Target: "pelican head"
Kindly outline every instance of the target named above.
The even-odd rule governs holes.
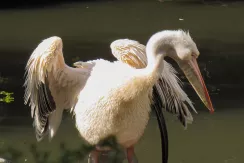
[[[149,40],[147,44],[147,49],[146,49],[149,61],[149,64],[155,64],[157,58],[162,56],[164,57],[168,56],[176,61],[181,69],[184,73],[196,92],[202,101],[212,114],[214,111],[207,89],[200,71],[196,60],[200,54],[198,49],[195,43],[192,39],[189,33],[182,30],[166,30],[157,33],[152,36]]]

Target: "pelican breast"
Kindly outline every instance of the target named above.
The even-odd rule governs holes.
[[[79,100],[74,110],[76,118],[76,125],[82,137],[91,144],[97,144],[101,139],[105,139],[110,136],[116,136],[118,143],[124,146],[130,146],[140,139],[148,122],[150,110],[150,105],[151,101],[150,96],[152,93],[153,80],[148,79],[148,75],[143,75],[143,71],[132,68],[126,64],[119,62],[110,62],[102,60],[95,60],[96,66],[94,66],[86,85],[79,95]]]

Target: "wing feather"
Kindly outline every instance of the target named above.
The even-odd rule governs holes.
[[[191,101],[188,97],[186,93],[182,89],[182,83],[178,77],[177,78],[177,73],[175,69],[168,63],[164,60],[164,69],[161,75],[161,77],[155,85],[155,89],[153,97],[154,102],[157,107],[161,105],[156,104],[160,101],[163,108],[164,108],[169,112],[178,116],[178,118],[182,124],[186,127],[187,123],[191,123],[193,120],[191,113],[188,108],[189,105],[196,113],[196,111]],[[136,41],[127,39],[119,39],[112,42],[110,46],[112,53],[118,60],[138,69],[141,68],[145,68],[147,64],[147,60],[145,46]],[[155,98],[159,96],[156,100]]]
[[[62,48],[62,41],[60,37],[53,36],[42,41],[33,52],[30,57],[27,63],[26,68],[26,77],[24,85],[25,87],[25,93],[24,100],[26,105],[28,101],[31,108],[31,115],[34,120],[33,124],[35,129],[36,136],[38,141],[42,140],[46,134],[49,134],[52,138],[56,131],[59,126],[59,123],[53,124],[55,122],[60,122],[63,115],[54,118],[61,118],[58,120],[51,119],[51,115],[55,112],[60,112],[62,113],[64,109],[68,109],[72,108],[75,104],[77,100],[78,93],[81,91],[85,84],[90,72],[88,69],[74,68],[70,67],[66,65],[63,57]],[[50,134],[53,129],[54,134],[50,135]]]

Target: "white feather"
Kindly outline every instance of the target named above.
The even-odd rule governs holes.
[[[188,97],[187,95],[182,88],[182,83],[178,77],[177,78],[177,73],[175,69],[168,62],[164,61],[163,63],[164,65],[163,71],[161,73],[161,78],[160,76],[161,82],[159,80],[155,85],[161,100],[165,109],[171,113],[175,114],[179,116],[183,116],[187,123],[182,122],[185,126],[188,123],[192,123],[193,119],[193,118],[187,106],[190,106],[193,110],[193,111],[197,113],[191,101]],[[146,47],[142,44],[141,44],[137,41],[126,39],[119,39],[114,41],[113,41],[110,46],[112,53],[118,60],[123,62],[124,61],[120,59],[124,55],[130,55],[128,56],[134,55],[138,57],[143,65],[144,69],[145,68],[147,64]],[[139,61],[133,60],[134,63],[137,63]],[[188,35],[184,35],[185,37]],[[186,114],[183,113],[186,112]]]
[[[34,126],[36,130],[36,136],[38,141],[42,140],[47,133],[50,139],[54,136],[58,128],[62,118],[62,113],[64,109],[69,109],[74,106],[77,100],[77,96],[85,84],[87,79],[89,76],[89,71],[85,69],[79,69],[70,67],[65,64],[62,52],[62,42],[61,38],[55,36],[44,40],[39,44],[30,57],[27,63],[26,68],[26,74],[27,74],[24,86],[25,86],[25,104],[29,103],[31,107],[31,114],[34,121]]]

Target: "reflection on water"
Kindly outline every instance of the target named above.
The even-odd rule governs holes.
[[[199,47],[201,54],[199,58],[200,67],[211,93],[212,100],[216,110],[216,114],[210,115],[203,106],[190,86],[185,83],[185,89],[195,103],[198,114],[194,116],[195,120],[193,124],[188,126],[187,130],[183,129],[175,117],[166,113],[166,118],[169,136],[169,163],[244,163],[243,149],[244,125],[243,117],[244,111],[243,94],[243,86],[244,78],[238,71],[244,68],[243,46],[244,24],[240,15],[244,15],[244,5],[235,3],[225,6],[217,5],[213,6],[190,3],[161,3],[157,1],[124,2],[116,1],[73,4],[64,5],[55,8],[16,11],[0,11],[1,28],[0,35],[0,50],[1,54],[0,65],[0,91],[14,92],[14,102],[9,104],[0,103],[0,157],[5,157],[18,163],[27,162],[46,162],[72,162],[78,152],[80,162],[87,162],[87,152],[90,148],[81,140],[74,126],[74,121],[70,115],[66,115],[56,136],[51,142],[45,141],[37,143],[35,137],[30,116],[30,108],[23,105],[23,98],[24,68],[27,60],[32,51],[42,39],[54,35],[62,36],[64,43],[64,58],[69,65],[78,60],[85,60],[103,57],[110,60],[114,60],[110,53],[109,45],[114,39],[125,38],[135,39],[145,44],[151,34],[163,29],[176,29],[181,28],[190,30]],[[159,162],[161,158],[160,139],[156,119],[153,115],[140,143],[135,147],[140,163]],[[123,152],[112,154],[110,162],[117,158],[120,162],[123,157]],[[232,19],[227,19],[230,15]]]

